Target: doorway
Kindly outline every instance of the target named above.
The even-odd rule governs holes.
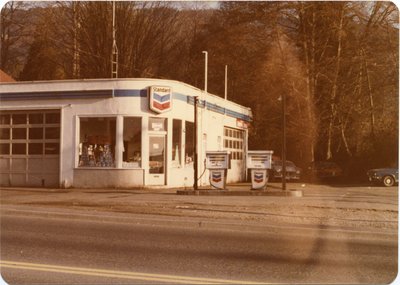
[[[147,185],[165,185],[165,149],[166,151],[165,135],[149,135],[149,167],[148,180]]]

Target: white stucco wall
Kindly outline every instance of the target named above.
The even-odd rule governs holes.
[[[155,85],[171,87],[175,96],[181,99],[173,99],[173,107],[171,111],[161,114],[157,114],[149,110],[148,97],[78,98],[59,99],[56,95],[50,99],[14,100],[10,99],[2,101],[0,110],[61,109],[60,167],[60,186],[89,187],[91,180],[96,181],[95,187],[132,187],[147,184],[148,160],[148,117],[155,117],[167,118],[168,122],[166,162],[166,187],[191,187],[193,183],[193,164],[172,167],[172,119],[194,122],[194,107],[185,101],[185,96],[197,96],[204,99],[209,103],[228,108],[232,111],[251,116],[251,111],[247,108],[210,94],[205,95],[203,91],[186,84],[176,81],[152,79],[118,79],[114,80],[92,80],[37,82],[0,84],[0,93],[66,91],[83,91],[111,89],[116,90],[143,90]],[[118,162],[122,160],[121,142],[118,138],[122,131],[123,116],[137,116],[142,118],[142,167],[139,169],[121,169],[121,162],[116,164],[120,169],[84,169],[78,168],[79,139],[79,117],[117,117],[117,128],[116,157]],[[199,125],[198,134],[199,160],[199,175],[204,172],[205,150],[223,150],[223,125],[238,129],[236,118],[199,107],[198,118]],[[228,172],[228,183],[243,180],[245,173],[244,165],[233,162],[232,167]],[[208,170],[200,181],[201,185],[208,185]],[[181,151],[183,160],[183,151],[186,147],[183,145]]]

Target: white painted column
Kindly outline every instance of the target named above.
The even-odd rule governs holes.
[[[64,114],[64,107],[60,107],[60,138],[59,145],[60,149],[59,164],[59,186],[62,188],[67,187],[68,182],[67,184],[65,177],[64,170],[64,156],[65,158],[64,152],[66,141],[65,143],[64,128],[64,119],[65,121]],[[72,157],[76,157],[75,151],[72,152]]]
[[[115,152],[116,152],[115,156],[116,162],[115,164],[117,168],[122,168],[123,156],[124,147],[123,144],[123,127],[124,129],[123,122],[123,117],[121,116],[117,116],[116,125],[116,141]]]
[[[145,186],[148,182],[147,181],[147,176],[149,169],[149,142],[148,121],[148,117],[144,115],[141,119],[142,131],[141,135],[142,151],[141,168],[143,169],[144,173],[143,181]]]
[[[165,164],[166,162],[165,169],[166,181],[166,185],[169,185],[171,180],[171,173],[169,170],[172,165],[172,146],[173,126],[173,118],[169,117],[168,119],[167,117],[167,124],[166,143],[165,149],[166,151],[166,155]]]
[[[75,150],[74,153],[74,163],[73,168],[78,168],[79,166],[79,160],[80,136],[80,118],[76,115],[74,115],[73,118],[74,118],[75,128],[75,135],[74,144],[73,146]]]

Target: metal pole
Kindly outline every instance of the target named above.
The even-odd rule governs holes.
[[[286,191],[286,94],[284,93],[282,97],[282,190],[285,191]]]
[[[193,186],[194,190],[197,190],[198,188],[198,159],[197,142],[198,136],[197,131],[198,133],[197,120],[197,108],[198,98],[196,97],[194,97],[194,181]]]
[[[113,44],[112,48],[111,65],[111,78],[118,78],[118,50],[116,42],[116,37],[115,18],[115,1],[113,1],[112,4],[113,13],[112,18],[112,26],[113,32],[112,30]]]
[[[203,143],[202,145],[203,139],[204,121],[206,117],[206,101],[208,89],[207,87],[208,85],[208,52],[206,51],[202,51],[202,54],[203,52],[205,56],[204,77],[204,93],[201,93],[201,95],[198,99],[198,105],[200,102],[200,112],[199,117],[201,117],[197,119],[199,122],[198,127],[199,131],[197,132],[196,133],[197,137],[196,138],[196,144],[200,138],[200,142],[201,143],[197,144],[197,158],[198,160],[202,161],[204,157]],[[202,169],[202,165],[200,165],[200,169]],[[196,161],[198,163],[197,159]],[[195,170],[198,171],[198,169]]]
[[[75,79],[80,77],[79,70],[79,60],[78,41],[78,30],[80,26],[79,21],[78,23],[77,6],[80,3],[77,1],[73,1],[72,3],[73,7],[74,23],[74,47],[73,66],[73,78]]]
[[[207,94],[207,90],[208,74],[208,53],[207,51],[203,51],[201,52],[205,54],[205,76],[204,89],[206,94]]]
[[[228,71],[228,67],[229,66],[225,65],[225,88],[224,97],[226,101],[227,99],[227,85]]]

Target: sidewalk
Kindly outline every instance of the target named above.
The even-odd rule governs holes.
[[[148,194],[188,194],[194,191],[193,188],[178,188],[174,187],[170,188],[162,187],[153,187],[131,188],[70,188],[66,189],[56,188],[23,187],[1,187],[0,190],[5,190],[27,192],[60,193],[82,192],[89,193],[125,193]],[[198,191],[214,193],[216,195],[226,195],[228,194],[242,196],[247,193],[250,196],[256,193],[264,193],[264,195],[279,196],[285,196],[280,184],[276,183],[272,184],[268,184],[265,190],[251,190],[251,183],[231,183],[233,184],[228,184],[225,190],[214,189],[210,186],[199,186]],[[287,185],[287,192],[294,191],[298,191],[302,190],[301,187],[294,187],[290,185]]]
[[[287,190],[300,190],[304,193],[303,197],[279,196],[271,194],[278,193],[284,193],[280,188],[280,183],[268,184],[267,196],[239,196],[240,192],[257,193],[251,190],[248,183],[228,185],[229,195],[206,196],[202,195],[176,195],[177,189],[51,189],[29,188],[4,188],[0,189],[1,208],[31,207],[44,210],[59,209],[66,211],[82,210],[94,213],[98,211],[120,213],[127,215],[154,215],[211,219],[227,219],[266,223],[278,223],[342,227],[397,231],[398,207],[398,188],[389,189],[365,187],[335,187],[323,185],[305,185],[297,183],[288,184]]]
[[[192,189],[188,190],[177,190],[177,195],[184,195],[207,196],[270,196],[293,197],[302,197],[303,195],[302,190],[294,189],[288,189],[284,191],[279,187],[269,185],[263,190],[252,190],[251,185],[239,184],[235,184],[231,185],[227,185],[227,189],[222,190],[218,189],[211,189],[210,187],[204,188],[201,187],[197,190]]]

